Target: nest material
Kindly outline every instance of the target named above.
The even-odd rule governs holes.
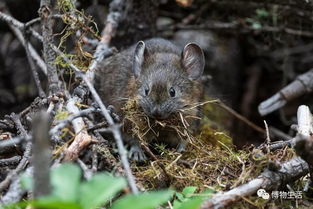
[[[290,149],[282,149],[272,153],[265,154],[260,150],[251,148],[246,150],[236,151],[231,142],[231,138],[221,131],[212,130],[202,119],[200,134],[194,135],[190,129],[190,125],[193,120],[199,119],[193,115],[189,115],[187,111],[179,113],[167,120],[161,121],[152,120],[139,108],[135,99],[128,101],[123,109],[125,113],[125,122],[130,126],[129,133],[145,142],[145,136],[150,132],[157,135],[160,127],[173,129],[182,139],[190,141],[184,153],[179,153],[171,149],[166,149],[161,145],[156,145],[155,149],[159,151],[160,155],[154,160],[149,161],[149,164],[143,165],[132,164],[137,179],[141,185],[145,185],[145,189],[156,189],[170,186],[180,190],[188,186],[197,186],[201,192],[209,187],[218,190],[226,190],[230,188],[246,182],[259,175],[272,159],[279,159],[280,162],[290,159],[294,154]],[[216,101],[209,101],[195,105],[191,109],[207,103],[213,103]]]
[[[143,111],[139,106],[136,99],[130,99],[125,105],[122,109],[125,114],[124,123],[124,130],[144,143],[148,141],[151,141],[151,137],[157,139],[161,132],[166,130],[175,132],[179,138],[183,141],[194,142],[193,131],[191,127],[194,121],[201,119],[194,114],[190,111],[202,104],[199,104],[182,109],[172,114],[169,118],[162,120],[157,120],[149,118]]]

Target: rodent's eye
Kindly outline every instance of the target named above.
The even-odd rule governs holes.
[[[149,93],[149,89],[147,88],[145,88],[145,94],[147,97]]]
[[[175,97],[176,92],[175,91],[173,87],[172,86],[169,90],[169,93],[171,97]]]

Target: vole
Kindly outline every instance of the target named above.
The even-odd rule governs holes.
[[[182,49],[167,40],[159,38],[155,38],[144,41],[141,41],[127,49],[102,61],[96,71],[95,81],[95,86],[100,95],[107,105],[113,105],[116,109],[118,114],[123,117],[124,113],[121,109],[130,98],[137,98],[140,107],[146,115],[155,120],[161,120],[169,118],[172,114],[188,105],[199,102],[201,88],[200,81],[204,68],[205,62],[203,51],[196,43],[189,43]],[[129,154],[132,159],[140,161],[147,159],[139,145],[138,139],[135,139],[125,133],[123,135],[125,140],[131,142],[131,148]],[[178,151],[183,151],[186,143],[171,133],[160,133],[160,140],[173,147],[176,147]]]

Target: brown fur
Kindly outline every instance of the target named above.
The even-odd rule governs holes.
[[[146,50],[145,59],[142,65],[141,77],[135,78],[132,68],[133,65],[135,46],[128,49],[107,59],[100,64],[96,72],[96,87],[101,97],[107,105],[113,105],[116,109],[118,114],[124,118],[124,114],[122,108],[129,99],[137,98],[142,108],[147,110],[152,109],[154,105],[168,106],[169,110],[165,108],[164,111],[169,111],[178,109],[199,102],[202,94],[202,86],[198,80],[190,80],[182,62],[181,50],[166,40],[160,39],[151,39],[146,42]],[[181,142],[174,132],[163,129],[159,137],[168,144],[175,147]],[[177,90],[176,94],[179,95],[175,100],[169,96],[168,88],[171,84],[177,86]],[[149,85],[149,95],[144,97],[142,88]],[[196,116],[198,113],[197,108],[193,108],[188,114]],[[164,101],[169,101],[166,105]],[[148,138],[152,136],[147,135]],[[145,98],[148,97],[149,101]],[[160,110],[163,115],[162,110]]]

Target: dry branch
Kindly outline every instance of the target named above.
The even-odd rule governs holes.
[[[22,188],[20,179],[17,175],[13,180],[13,182],[11,183],[9,188],[5,195],[3,195],[3,197],[0,203],[2,202],[4,205],[8,204],[15,203],[21,200],[26,192],[26,190]],[[31,174],[33,170],[34,169],[30,166],[25,170],[25,174],[26,174],[29,176],[31,176]]]
[[[295,157],[289,161],[282,164],[280,169],[277,171],[271,171],[269,170],[265,171],[255,179],[245,184],[226,192],[216,194],[212,198],[208,200],[203,203],[201,209],[210,209],[223,208],[239,200],[243,197],[255,194],[258,189],[264,189],[267,191],[274,190],[287,183],[295,180],[307,174],[309,170],[308,164],[299,157]]]
[[[4,159],[0,159],[0,167],[11,165],[17,164],[21,159],[21,157],[19,156],[15,156],[10,158]]]
[[[262,173],[255,179],[245,184],[226,192],[221,192],[215,195],[210,199],[206,201],[202,204],[202,209],[223,208],[228,205],[234,202],[239,200],[243,197],[255,194],[259,188],[266,189],[264,190],[269,191],[277,189],[283,185],[296,180],[305,175],[309,173],[309,165],[303,160],[299,157],[295,157],[290,160],[282,164],[278,170],[267,170]],[[309,135],[312,128],[312,118],[307,108],[300,106],[297,113],[298,121],[298,135],[310,136]]]
[[[302,123],[303,124],[298,124],[298,135],[297,133],[298,139],[294,147],[297,154],[303,158],[309,165],[310,169],[310,177],[312,181],[313,179],[313,136],[312,138],[313,129],[312,124],[313,126],[313,118],[308,106],[302,105],[298,108],[297,117],[301,119]],[[299,128],[299,127],[303,127],[304,128]]]
[[[8,23],[9,25],[19,29],[19,30],[23,30],[25,26],[25,25],[11,16],[2,12],[0,12],[0,19]],[[42,42],[43,41],[41,35],[37,32],[31,28],[29,28],[29,33],[30,31],[31,35],[37,39]]]
[[[27,29],[25,28],[24,32],[25,48],[26,53],[27,57],[30,67],[31,70],[33,75],[34,81],[38,91],[39,96],[43,98],[46,96],[44,91],[43,90],[41,86],[41,84],[36,68],[34,61],[32,58],[29,47],[29,42],[28,38],[29,38],[27,33],[28,33]]]
[[[97,108],[91,107],[90,108],[83,110],[79,111],[76,113],[71,115],[65,119],[57,122],[57,124],[50,130],[50,134],[53,138],[57,138],[53,136],[55,136],[59,135],[59,131],[70,123],[75,119],[81,117],[87,116],[92,113],[97,111],[99,111],[95,109]],[[73,112],[73,110],[70,110],[70,112]],[[54,141],[56,141],[55,139]]]
[[[86,125],[81,117],[79,117],[72,120],[72,124],[76,135],[74,140],[71,144],[66,150],[64,160],[67,161],[72,161],[77,159],[80,152],[85,148],[93,141],[96,141],[88,134]],[[80,110],[79,109],[75,104],[81,100],[77,97],[74,97],[69,99],[66,107],[69,112],[73,114],[79,114]]]
[[[32,123],[33,131],[33,135],[32,139],[33,143],[33,154],[32,159],[34,182],[34,188],[33,190],[35,199],[42,196],[50,194],[50,174],[49,176],[50,168],[51,154],[50,145],[50,141],[49,130],[50,126],[48,113],[40,112],[33,120],[33,125]]]
[[[106,57],[112,54],[113,50],[109,48],[109,46],[111,39],[115,36],[116,30],[117,28],[122,15],[121,12],[121,8],[123,8],[125,3],[125,0],[115,0],[110,3],[110,11],[107,17],[106,24],[105,28],[103,29],[102,34],[101,40],[98,44],[98,45],[94,54],[94,59],[90,65],[89,67],[89,71],[87,74],[90,80],[93,80],[93,74],[99,62],[103,60]]]
[[[224,22],[210,21],[205,24],[197,25],[190,25],[178,24],[170,26],[167,26],[163,28],[160,28],[159,31],[176,30],[218,30],[229,31],[238,33],[253,33],[251,32],[260,33],[283,33],[291,35],[307,37],[313,37],[313,33],[310,31],[298,30],[290,28],[288,28],[284,26],[280,27],[268,26],[265,25],[260,28],[256,28],[242,24],[242,21]]]
[[[53,64],[56,58],[56,55],[54,51],[51,47],[53,43],[53,31],[52,27],[53,27],[51,11],[52,13],[52,4],[51,0],[41,0],[40,4],[39,15],[41,18],[42,31],[43,43],[43,54],[44,58],[47,68],[47,76],[48,80],[49,92],[50,95],[58,93],[60,90],[60,82],[58,76],[57,70],[55,65]]]
[[[21,31],[22,30],[24,29],[24,24],[20,22],[12,17],[8,15],[3,13],[0,10],[0,19],[7,22],[9,26],[12,30],[18,39],[22,44],[25,48],[26,46],[26,42],[23,35]],[[47,74],[47,69],[45,64],[39,55],[34,48],[29,42],[28,45],[28,46],[31,57],[33,58],[36,63],[40,68],[44,74]],[[42,38],[38,33],[34,36],[38,38],[40,39],[38,40],[42,40]],[[34,35],[33,30],[29,30],[33,33],[31,34]]]
[[[264,101],[259,105],[258,109],[260,114],[262,115],[266,115],[282,107],[290,101],[295,99],[304,94],[312,91],[313,89],[313,70],[311,70],[297,77],[296,80],[291,83],[282,89],[277,93],[268,99]]]
[[[82,73],[82,71],[70,62],[66,56],[58,49],[55,46],[51,45],[52,49],[59,55],[61,56],[64,61],[68,64],[69,64],[69,67],[73,69],[77,76],[81,77],[89,89],[95,101],[99,106],[103,115],[107,121],[110,127],[110,130],[113,134],[114,138],[116,141],[118,149],[124,169],[125,169],[126,176],[130,187],[133,193],[136,194],[138,193],[138,189],[136,186],[135,180],[133,175],[132,174],[129,163],[127,157],[127,153],[125,148],[123,142],[121,134],[120,125],[115,123],[109,112],[103,103],[100,97],[91,82],[89,77]]]

